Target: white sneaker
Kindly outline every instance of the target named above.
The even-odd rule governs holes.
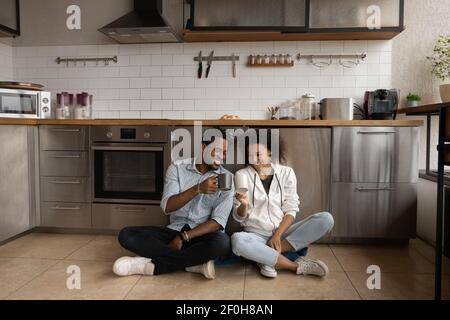
[[[264,276],[268,278],[276,278],[277,276],[277,272],[275,268],[267,265],[259,264],[258,262],[257,266],[258,265],[260,269],[260,273]]]
[[[193,266],[184,269],[188,272],[195,273],[199,273],[203,275],[207,279],[211,280],[215,279],[215,267],[214,262],[215,261],[211,260],[207,262],[197,266]]]
[[[141,257],[130,257],[124,256],[126,257],[122,257],[115,261],[113,268],[114,273],[119,276],[142,275],[153,275],[155,265],[150,261],[152,260],[147,258]]]
[[[308,259],[304,257],[300,257],[295,261],[298,265],[297,271],[296,273],[300,275],[312,275],[321,277],[325,277],[328,273],[329,271],[327,265],[323,262],[319,260],[316,260]]]

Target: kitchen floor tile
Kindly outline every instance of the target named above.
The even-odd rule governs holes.
[[[363,299],[370,300],[393,300],[434,299],[434,275],[430,274],[420,274],[388,273],[381,273],[381,290],[371,290],[367,288],[367,280],[369,276],[367,273],[355,272],[348,272],[349,277]]]
[[[367,268],[372,265],[376,265],[380,267],[382,272],[418,273],[430,274],[434,273],[434,268],[432,263],[431,263],[414,249],[408,246],[367,246],[361,245],[330,245],[332,250],[345,271],[362,272],[366,272]]]
[[[113,262],[117,259],[123,256],[134,256],[136,255],[124,249],[118,242],[117,236],[98,236],[86,245],[82,247],[70,255],[67,259],[76,260],[101,261],[109,262]]]
[[[259,272],[257,267],[252,265],[247,268],[244,295],[245,300],[340,300],[356,300],[361,299],[344,272],[330,272],[328,276],[324,278],[320,278],[312,276],[301,276],[285,271],[278,271],[278,278],[272,279],[264,278]]]
[[[313,245],[308,248],[308,253],[307,258],[316,259],[323,261],[328,267],[330,272],[331,271],[343,271],[343,269],[336,258],[334,254],[328,245]]]
[[[136,285],[127,296],[126,299],[135,300],[155,300],[159,299],[182,300],[205,300],[242,300],[243,296],[245,276],[245,264],[216,267],[216,280],[207,280],[202,275],[185,272],[180,272],[152,277],[142,277]]]
[[[0,299],[4,299],[12,293],[29,282],[40,274],[56,264],[59,260],[36,259],[22,258],[0,258]]]
[[[113,274],[111,263],[107,262],[80,261],[70,260],[63,260],[48,270],[8,297],[9,300],[94,300],[110,300],[123,299],[141,276],[119,277]],[[66,273],[69,266],[79,266],[81,273],[81,289],[68,290],[67,283],[73,275]]]
[[[413,239],[415,240],[411,240],[411,247],[413,248],[426,258],[430,263],[435,264],[435,248],[431,246],[425,242],[419,239]],[[442,266],[443,274],[450,275],[450,259],[444,256],[442,256]]]
[[[39,233],[33,233],[17,239],[2,246],[0,246],[0,257],[12,257],[31,258],[54,259],[63,259],[78,249],[90,242],[96,236],[86,235],[47,234]]]

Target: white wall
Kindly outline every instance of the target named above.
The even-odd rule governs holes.
[[[423,104],[441,102],[439,91],[439,86],[442,82],[431,75],[431,63],[425,58],[432,54],[435,43],[440,34],[450,34],[450,0],[431,0],[427,1],[419,0],[408,0],[405,4],[405,20],[406,30],[393,40],[392,63],[392,85],[402,90],[403,100],[410,91],[416,93],[423,97]],[[420,168],[425,169],[426,127],[423,127],[421,133]],[[433,142],[433,146],[437,145],[438,120],[434,119],[432,124]],[[433,168],[437,168],[437,151],[433,148],[431,162]],[[418,118],[424,120],[425,116]]]
[[[333,41],[329,42],[274,42],[232,43],[117,45],[81,46],[15,47],[14,75],[17,80],[41,83],[54,93],[64,90],[75,91],[87,90],[95,95],[95,116],[99,118],[136,118],[215,119],[225,114],[236,114],[248,119],[267,119],[267,108],[289,99],[294,99],[308,92],[314,93],[318,99],[328,97],[354,97],[361,101],[365,91],[391,86],[391,41]],[[282,53],[294,55],[298,53],[357,53],[368,52],[368,59],[355,69],[348,69],[337,64],[327,68],[320,69],[305,62],[298,63],[292,68],[250,68],[245,65],[249,54]],[[231,62],[218,62],[213,64],[209,79],[196,79],[197,63],[192,60],[201,49],[206,56],[213,49],[216,55],[229,55],[234,52],[241,57],[237,70],[237,78],[232,77]],[[118,55],[119,63],[106,67],[93,64],[73,66],[57,65],[54,61],[57,56],[68,57],[110,56]]]
[[[0,43],[0,81],[4,81],[13,80],[13,48],[10,46],[4,43]]]

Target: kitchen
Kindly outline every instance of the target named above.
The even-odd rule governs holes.
[[[382,29],[370,30],[365,27],[369,2],[357,6],[354,1],[341,1],[341,9],[332,1],[316,0],[304,1],[263,1],[266,6],[255,7],[255,1],[172,1],[160,11],[166,20],[165,25],[133,25],[133,13],[154,12],[148,1],[89,1],[19,1],[5,1],[5,37],[0,38],[0,81],[42,85],[21,96],[18,112],[1,109],[0,256],[1,300],[87,299],[222,299],[241,300],[289,299],[300,300],[433,299],[435,295],[436,183],[423,169],[436,170],[437,120],[403,115],[409,90],[420,93],[423,105],[440,102],[439,82],[432,77],[429,57],[439,35],[448,31],[448,9],[444,0],[435,0],[428,6],[419,1],[374,1],[382,8]],[[309,248],[309,255],[327,262],[331,274],[323,281],[308,277],[300,280],[284,272],[269,283],[259,275],[257,268],[247,262],[217,265],[217,279],[201,289],[202,279],[183,272],[154,278],[134,277],[119,279],[112,274],[112,264],[118,257],[130,254],[117,243],[117,232],[128,226],[169,224],[160,207],[165,172],[170,164],[177,128],[193,132],[198,121],[205,127],[278,129],[287,146],[288,164],[296,171],[301,202],[299,220],[318,212],[329,211],[336,222],[332,233]],[[78,265],[90,280],[79,290],[66,290],[67,266]],[[368,266],[380,266],[383,286],[379,291],[367,288]],[[443,256],[443,297],[448,298],[448,256]],[[6,105],[15,84],[3,84],[0,95]],[[198,286],[199,290],[187,296],[173,284],[182,282],[181,287]],[[427,24],[426,41],[414,37]],[[273,295],[262,289],[274,286],[280,289]],[[146,20],[157,23],[156,12]],[[258,10],[259,14],[247,15],[248,10]],[[364,27],[357,25],[363,15]],[[130,12],[130,17],[114,22]]]

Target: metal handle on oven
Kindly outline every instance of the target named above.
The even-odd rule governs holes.
[[[50,131],[55,132],[80,132],[80,129],[50,129]]]
[[[68,158],[73,159],[77,158],[75,159],[78,159],[82,157],[79,155],[53,155],[49,157],[54,158],[60,159],[60,158],[64,159]]]
[[[97,151],[159,151],[164,151],[163,147],[146,147],[142,146],[134,147],[136,146],[131,147],[127,147],[123,146],[119,147],[109,146],[94,146],[93,145],[92,150]]]
[[[356,190],[361,192],[372,191],[394,191],[395,189],[391,187],[372,187],[374,188],[366,187],[357,187]]]
[[[53,206],[55,207],[50,207],[50,209],[58,210],[75,211],[81,210],[81,208],[77,206],[75,207],[67,207]]]
[[[117,206],[116,211],[121,212],[138,213],[140,213],[145,212],[145,208],[137,209],[125,209],[122,207],[118,207]]]
[[[395,131],[380,131],[376,132],[370,131],[358,131],[358,134],[366,134],[370,135],[385,134],[397,134],[397,132]]]
[[[81,184],[81,181],[77,180],[78,181],[59,181],[55,180],[53,181],[49,181],[49,183],[56,184]]]

